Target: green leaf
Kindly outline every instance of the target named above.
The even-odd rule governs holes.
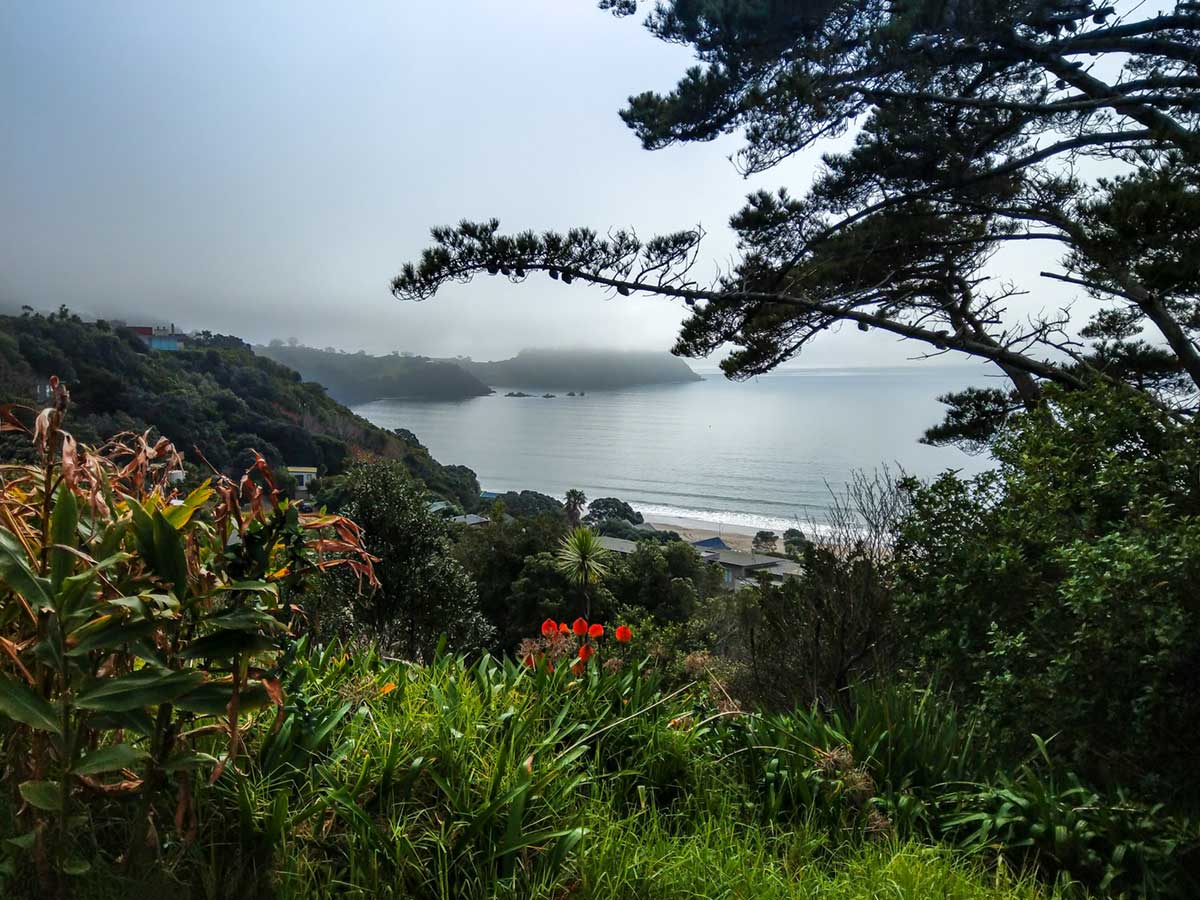
[[[561,834],[553,847],[547,860],[546,869],[551,876],[556,875],[568,856],[582,840],[587,832],[584,828],[577,827]]]
[[[228,682],[208,682],[176,699],[174,704],[180,709],[203,715],[219,716],[225,714],[232,696],[232,681]],[[265,707],[271,702],[266,690],[259,684],[252,684],[243,687],[239,694],[239,711],[248,712]]]
[[[12,719],[35,728],[61,735],[61,726],[54,708],[43,698],[22,682],[0,676],[0,712]]]
[[[153,529],[155,552],[155,570],[172,585],[172,593],[181,600],[186,600],[188,593],[187,566],[182,537],[163,516],[160,511],[156,511],[153,520]]]
[[[133,558],[131,554],[125,553],[117,553],[109,556],[85,571],[65,578],[59,590],[59,604],[65,615],[75,612],[81,601],[89,590],[99,574],[103,571]]]
[[[65,861],[62,865],[62,870],[66,875],[77,876],[88,873],[91,869],[91,864],[85,860],[76,859]]]
[[[135,749],[127,744],[119,744],[100,748],[84,756],[72,769],[74,774],[97,774],[115,771],[132,767],[147,756],[146,752]]]
[[[268,593],[274,595],[278,595],[278,585],[274,583],[258,580],[251,580],[249,581],[240,581],[222,585],[215,588],[214,591],[220,591],[235,592],[239,591],[263,593]]]
[[[204,682],[204,676],[198,671],[183,671],[163,673],[157,670],[146,669],[126,676],[98,681],[78,695],[76,705],[81,708],[110,712],[122,712],[170,702]]]
[[[167,508],[163,513],[165,519],[176,530],[182,530],[194,515],[215,493],[210,486],[210,480],[206,480],[202,485],[191,492],[181,505]]]
[[[51,515],[49,533],[49,542],[54,545],[75,548],[77,543],[79,511],[77,501],[73,492],[64,483],[59,489]],[[55,593],[59,590],[65,578],[70,575],[78,558],[69,551],[52,547],[49,552],[51,586]],[[59,609],[60,614],[66,615],[66,610]]]
[[[139,734],[145,737],[150,737],[154,732],[154,719],[143,710],[133,710],[135,711],[95,713],[89,718],[89,723],[94,727],[102,729],[122,729]]]
[[[124,597],[112,598],[106,601],[110,605],[132,610],[144,619],[152,619],[156,611],[168,610],[175,613],[180,607],[180,602],[171,595],[159,593],[155,594],[147,593],[138,595]]]
[[[22,545],[9,530],[0,526],[0,581],[23,598],[35,611],[52,608],[52,596],[49,583],[46,579],[36,576],[29,563],[29,559]]]
[[[28,781],[19,785],[19,792],[23,799],[31,805],[42,810],[56,812],[62,810],[62,786],[60,782],[54,781]]]
[[[261,629],[269,631],[278,631],[284,627],[267,612],[249,607],[240,607],[235,609],[225,610],[215,613],[205,619],[205,623],[220,629],[228,629],[254,631]]]
[[[37,834],[36,831],[31,831],[17,837],[5,839],[7,843],[22,850],[30,850],[35,846]]]
[[[70,646],[67,655],[71,657],[82,656],[94,650],[111,649],[130,643],[153,634],[158,627],[154,621],[129,622],[117,616],[95,619],[71,633],[68,638]]]
[[[207,635],[194,641],[181,656],[185,659],[228,659],[239,653],[256,653],[275,648],[276,640],[250,632],[231,630],[226,630]]]
[[[195,769],[208,766],[216,766],[219,762],[218,758],[206,753],[185,751],[174,754],[168,758],[162,767],[165,772],[171,772]]]
[[[134,537],[140,554],[149,561],[154,561],[154,530],[153,521],[150,515],[142,505],[132,501],[129,506]]]

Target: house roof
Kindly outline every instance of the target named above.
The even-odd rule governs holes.
[[[428,505],[428,510],[435,513],[444,510],[453,506],[453,505],[450,501],[442,500],[435,501],[431,501]]]
[[[467,514],[453,517],[449,521],[455,522],[469,526],[484,524],[490,521],[487,517],[474,514]]]
[[[703,540],[692,542],[692,546],[699,548],[705,549],[726,550],[730,549],[720,537],[714,537]]]
[[[599,543],[604,547],[610,551],[623,554],[627,554],[635,552],[638,546],[637,542],[602,535],[598,539]]]
[[[721,550],[716,553],[716,560],[724,565],[735,566],[745,568],[765,568],[779,562],[778,558],[731,550]]]
[[[791,560],[775,557],[737,551],[727,550],[706,556],[714,561],[726,566],[758,571],[765,571],[769,574],[786,575],[797,575],[803,572],[803,567]]]

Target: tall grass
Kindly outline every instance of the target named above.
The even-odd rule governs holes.
[[[429,666],[413,666],[334,648],[310,651],[299,648],[282,715],[265,715],[248,730],[248,757],[207,789],[198,773],[192,782],[196,829],[171,821],[179,809],[158,809],[157,862],[130,879],[118,874],[122,807],[102,804],[91,809],[91,875],[77,881],[79,897],[155,896],[217,900],[249,898],[668,898],[1030,898],[1061,895],[1023,874],[1013,874],[995,854],[938,849],[932,815],[904,817],[905,802],[917,809],[974,777],[966,758],[980,759],[974,733],[920,692],[863,693],[854,719],[809,712],[769,717],[722,714],[699,688],[666,693],[638,667],[607,674],[593,664],[582,678],[507,661],[441,658]],[[5,896],[21,896],[22,880],[4,882]]]

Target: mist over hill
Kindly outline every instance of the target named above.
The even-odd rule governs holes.
[[[466,357],[449,360],[492,387],[527,387],[558,390],[606,390],[645,385],[689,382],[703,380],[683,360],[664,352],[592,350],[525,349],[511,359],[479,363]]]
[[[665,352],[595,350],[527,349],[507,360],[476,361],[467,356],[441,359],[398,353],[380,356],[272,342],[271,346],[255,346],[255,352],[299,371],[305,380],[321,383],[332,397],[342,403],[355,404],[381,399],[432,400],[461,400],[492,393],[496,387],[565,391],[610,390],[638,386],[689,382],[703,380],[684,361]]]
[[[299,371],[305,379],[323,385],[334,399],[347,405],[382,399],[460,400],[492,393],[485,383],[452,361],[436,361],[424,357],[395,354],[381,356],[325,350],[299,345],[273,344],[269,346],[257,346],[254,352]]]

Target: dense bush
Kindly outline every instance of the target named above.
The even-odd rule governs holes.
[[[676,541],[659,546],[648,542],[639,544],[634,552],[614,559],[603,583],[619,606],[640,608],[662,622],[676,622],[688,618],[701,598],[712,596],[721,589],[721,572],[715,565],[704,562],[698,552],[688,544]]]
[[[518,517],[533,516],[545,514],[565,515],[563,503],[555,498],[532,490],[523,490],[519,491],[510,491],[497,495],[493,502],[502,504],[504,509],[508,514]]]
[[[349,655],[336,646],[317,652],[301,649],[290,671],[282,713],[259,720],[244,732],[248,755],[210,786],[196,785],[191,832],[177,837],[169,818],[163,820],[157,855],[127,876],[101,837],[129,829],[117,810],[96,799],[87,810],[96,826],[79,849],[91,869],[79,896],[145,896],[153,892],[204,898],[326,897],[511,898],[570,896],[584,898],[759,897],[1013,898],[1048,896],[1030,880],[983,869],[987,861],[902,838],[878,817],[857,819],[855,809],[884,810],[886,805],[850,789],[829,761],[848,758],[840,723],[814,718],[786,735],[787,721],[721,717],[702,692],[663,693],[656,678],[637,667],[607,672],[595,657],[578,676],[570,668],[442,657],[426,667],[386,662],[371,653]],[[19,880],[3,885],[9,896],[33,896]],[[879,723],[850,738],[879,743]],[[916,765],[896,759],[896,772]]]
[[[85,323],[65,310],[53,315],[0,316],[0,331],[10,338],[0,348],[0,401],[32,405],[37,388],[53,373],[73,386],[73,430],[80,441],[97,444],[119,430],[155,431],[182,448],[198,450],[211,465],[230,475],[243,471],[239,454],[253,446],[275,467],[286,465],[318,466],[322,475],[342,472],[353,455],[397,459],[432,490],[472,510],[479,499],[479,486],[473,472],[463,467],[440,465],[423,447],[374,426],[331,399],[320,385],[301,382],[297,373],[276,362],[256,355],[238,339],[220,335],[202,335],[176,352],[152,352],[128,329]],[[27,442],[0,437],[0,459],[33,459]],[[208,469],[198,458],[193,461],[207,473]]]
[[[472,651],[490,643],[493,631],[481,613],[475,584],[451,553],[450,524],[429,510],[428,496],[398,462],[357,463],[341,480],[334,509],[357,522],[363,530],[366,549],[378,559],[375,567],[381,586],[371,594],[360,594],[354,581],[342,573],[329,573],[318,587],[314,614],[322,618],[327,628],[375,643],[410,660],[431,659],[439,641],[445,639],[452,650]],[[345,617],[345,608],[353,609],[353,617]]]
[[[637,512],[627,503],[617,498],[599,498],[589,502],[587,509],[586,522],[591,525],[595,525],[607,519],[618,519],[634,525],[643,523],[644,519],[641,513]]]
[[[156,831],[174,816],[177,832],[184,835],[195,820],[193,792],[206,777],[217,778],[244,754],[244,722],[258,710],[280,704],[295,601],[307,575],[320,569],[345,566],[370,584],[375,580],[354,524],[337,517],[305,517],[278,498],[263,460],[256,462],[267,489],[247,478],[239,484],[223,477],[180,498],[165,481],[182,460],[165,438],[152,445],[137,435],[122,435],[95,451],[81,445],[62,427],[68,403],[66,388],[54,381],[53,405],[41,414],[32,430],[41,465],[0,465],[0,684],[0,739],[7,857],[0,857],[0,873],[32,875],[40,896],[67,896],[72,878],[85,874],[98,840],[135,872],[160,845]],[[118,837],[84,827],[99,805],[126,823]],[[3,428],[28,440],[32,434],[12,411],[0,410]]]
[[[587,518],[591,526],[601,535],[642,543],[651,543],[666,544],[682,541],[681,537],[677,532],[669,530],[645,530],[637,528],[626,519],[614,517],[595,519],[589,515]]]
[[[1094,778],[1119,780],[1163,800],[1195,800],[1197,793],[1192,763],[1200,735],[1200,454],[1196,425],[1179,423],[1138,396],[1099,391],[1060,396],[1043,409],[1020,416],[994,445],[997,471],[966,481],[949,474],[928,485],[911,484],[912,510],[897,550],[902,641],[917,672],[938,677],[967,702],[977,705],[996,733],[1017,746],[1030,731],[1055,736],[1054,749]]]

